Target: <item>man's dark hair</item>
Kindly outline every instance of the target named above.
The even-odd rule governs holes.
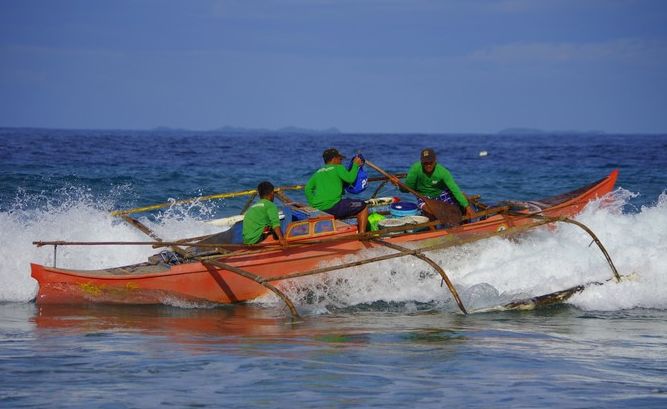
[[[257,186],[257,190],[260,197],[265,197],[274,191],[274,185],[271,183],[267,181],[263,181]]]
[[[334,148],[329,148],[324,151],[322,156],[323,156],[324,163],[328,163],[333,159],[337,157],[339,157],[342,159],[346,158],[344,156],[340,154],[338,150]]]

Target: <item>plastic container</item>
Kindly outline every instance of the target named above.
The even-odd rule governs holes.
[[[398,202],[390,205],[390,214],[395,217],[400,217],[417,215],[419,210],[417,204],[412,202]]]
[[[386,218],[386,219],[381,220],[377,223],[381,229],[393,227],[403,226],[407,224],[405,220],[403,219]]]
[[[413,215],[415,216],[407,216],[403,218],[406,222],[406,224],[419,224],[426,223],[430,220],[429,219],[428,217],[417,215]]]

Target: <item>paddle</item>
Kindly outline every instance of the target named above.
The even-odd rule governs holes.
[[[233,198],[253,195],[257,193],[255,189],[241,191],[215,194],[204,196],[200,196],[192,198],[151,205],[123,210],[118,210],[111,212],[111,216],[119,216],[148,211],[155,210],[176,205],[212,200]],[[276,188],[276,195],[284,201],[288,202],[291,200],[283,200],[279,194],[287,190],[302,190],[305,185],[294,185],[290,186],[282,186]],[[384,178],[369,178],[367,182],[375,182],[380,180],[384,180]]]
[[[430,213],[443,224],[447,226],[456,226],[461,224],[462,213],[458,206],[433,199],[424,196],[415,190],[401,182],[397,177],[399,187],[411,193],[424,202],[429,213]],[[370,161],[366,159],[365,163],[384,176],[391,179],[396,177],[394,177]]]

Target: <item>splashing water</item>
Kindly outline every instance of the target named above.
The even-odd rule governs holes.
[[[33,241],[120,241],[153,241],[138,230],[110,214],[116,199],[123,192],[113,191],[107,198],[95,199],[84,189],[67,188],[50,198],[21,194],[8,212],[0,212],[0,242],[4,244],[0,249],[0,256],[3,261],[0,265],[0,301],[25,302],[32,300],[37,293],[37,282],[30,277],[30,262],[53,266],[54,258],[53,246],[35,247]],[[119,266],[142,262],[157,251],[148,245],[138,246],[59,246],[57,250],[57,265],[75,269],[95,269]],[[170,240],[197,235],[209,234],[219,230],[201,221],[200,216],[190,216],[194,208],[201,214],[207,214],[202,204],[192,204],[186,208],[175,206],[165,210],[152,219],[144,218],[140,220],[165,240]],[[39,202],[39,207],[33,206]]]
[[[446,270],[469,309],[499,305],[516,299],[545,294],[593,281],[604,282],[613,276],[602,254],[595,245],[589,246],[591,237],[576,226],[562,224],[554,228],[539,228],[512,240],[495,238],[427,254]],[[32,246],[33,241],[63,240],[78,241],[151,241],[144,234],[108,214],[121,191],[112,192],[108,198],[96,199],[86,191],[73,189],[61,194],[58,201],[24,195],[16,200],[10,211],[0,213],[0,234],[2,263],[0,267],[0,301],[28,302],[36,296],[37,284],[30,276],[30,262],[53,265],[53,248]],[[590,287],[570,300],[573,305],[586,310],[616,310],[638,307],[667,309],[667,219],[667,193],[661,194],[656,204],[644,206],[636,213],[625,214],[621,211],[633,194],[620,188],[604,199],[591,203],[576,219],[590,227],[599,237],[622,275],[636,273],[634,279]],[[399,306],[408,311],[419,308],[457,309],[446,287],[441,286],[441,277],[422,261],[412,257],[403,257],[321,275],[296,279],[280,284],[300,307],[315,313],[324,313],[332,309],[381,303]],[[63,246],[58,249],[58,265],[76,269],[93,269],[118,266],[141,262],[157,251],[150,246]],[[141,220],[165,240],[215,233],[218,229],[201,221],[210,212],[202,203],[195,203],[184,207],[173,206],[159,213],[155,218]],[[273,304],[281,302],[270,293],[256,302]],[[387,249],[376,249],[363,254],[363,258],[392,252]],[[26,201],[43,201],[41,207],[26,206]],[[341,262],[361,259],[358,255],[347,258]],[[178,307],[194,307],[173,302]]]
[[[567,224],[536,229],[513,240],[493,238],[462,246],[431,252],[426,254],[444,268],[469,309],[485,308],[523,298],[541,295],[592,282],[601,282],[605,285],[592,285],[568,302],[584,310],[615,310],[639,307],[663,309],[667,307],[667,223],[667,193],[662,193],[655,206],[644,206],[638,214],[624,214],[620,211],[632,194],[621,188],[606,197],[589,205],[575,218],[592,229],[604,245],[621,275],[633,275],[619,283],[609,281],[613,273],[597,245],[591,245],[591,237],[578,227]],[[441,277],[425,263],[413,257],[404,257],[328,273],[325,279],[321,276],[295,279],[284,286],[292,299],[316,312],[324,312],[361,304],[386,303],[402,303],[407,313],[418,303],[429,304],[428,308],[457,309],[446,287],[441,286]],[[392,252],[385,249],[376,249],[357,256],[346,258],[343,263]],[[280,302],[270,293],[259,301],[269,303]]]

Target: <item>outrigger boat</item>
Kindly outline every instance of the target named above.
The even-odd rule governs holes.
[[[114,213],[153,237],[152,242],[34,242],[36,246],[52,245],[56,248],[63,245],[147,245],[172,248],[144,262],[121,267],[92,270],[78,270],[31,264],[32,276],[40,283],[36,302],[42,304],[110,303],[131,304],[161,304],[176,300],[228,304],[249,301],[273,291],[287,304],[293,316],[299,315],[292,302],[275,284],[280,281],[337,270],[399,257],[417,257],[431,265],[442,277],[462,312],[468,313],[454,286],[443,269],[427,256],[428,252],[495,236],[506,236],[547,224],[562,222],[577,224],[591,235],[605,255],[617,281],[620,277],[604,248],[590,229],[569,218],[583,209],[589,201],[600,198],[612,190],[619,172],[615,169],[606,177],[567,193],[532,201],[508,201],[496,206],[484,206],[477,197],[471,197],[479,211],[454,227],[442,228],[439,220],[401,225],[359,234],[356,227],[328,214],[290,200],[284,192],[303,188],[299,186],[277,188],[277,196],[283,203],[283,231],[288,242],[288,247],[282,247],[271,236],[258,245],[247,246],[220,242],[216,235],[169,242],[161,240],[145,226],[128,214],[162,206],[158,205]],[[511,309],[530,308],[536,304],[561,301],[584,288],[579,286],[559,292],[505,305]],[[392,253],[365,258],[366,251],[378,248],[389,248]],[[238,193],[211,196],[206,198],[235,197]],[[253,191],[240,192],[250,196],[246,208],[253,200]],[[386,183],[388,178],[382,177],[371,180]]]

